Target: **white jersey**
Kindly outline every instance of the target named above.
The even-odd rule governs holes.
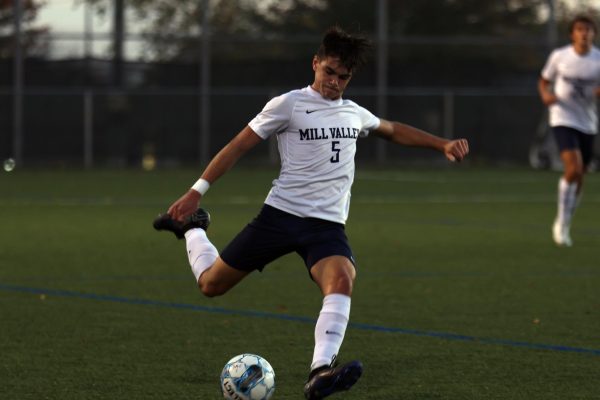
[[[357,138],[366,136],[380,125],[380,120],[364,108],[349,100],[328,100],[322,97],[320,93],[309,87],[289,92],[270,100],[263,109],[248,125],[264,140],[276,133],[281,161],[280,175],[275,181],[264,203],[299,217],[312,217],[344,224],[348,216],[350,201],[350,190],[354,179],[356,144]]]
[[[564,126],[573,128],[585,133],[592,134],[597,133],[598,125],[598,114],[594,90],[600,85],[600,50],[594,46],[587,54],[582,56],[576,53],[572,45],[568,45],[554,50],[551,54],[541,74],[544,79],[554,82],[554,92],[559,101],[549,106],[550,118],[550,126]]]

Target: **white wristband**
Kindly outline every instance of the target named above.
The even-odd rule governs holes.
[[[194,185],[193,184],[191,188],[192,189],[203,195],[207,192],[210,186],[210,183],[206,180],[202,178],[199,178]]]

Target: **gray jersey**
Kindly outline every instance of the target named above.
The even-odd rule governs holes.
[[[297,216],[318,218],[344,224],[349,212],[351,186],[354,180],[356,144],[358,138],[367,136],[370,131],[379,127],[380,120],[364,108],[349,100],[327,100],[309,86],[305,88],[288,92],[269,101],[261,112],[249,124],[250,128],[264,140],[276,133],[281,161],[281,169],[279,177],[273,181],[273,186],[264,203]]]
[[[577,54],[571,44],[557,49],[552,52],[541,74],[544,79],[554,82],[554,91],[559,100],[549,107],[551,126],[564,126],[573,128],[585,133],[593,134],[597,132],[598,119],[595,90],[600,84],[600,51],[595,46],[584,56]]]

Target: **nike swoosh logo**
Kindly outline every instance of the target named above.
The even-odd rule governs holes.
[[[325,334],[326,333],[328,335],[334,335],[343,336],[338,332],[326,330]]]
[[[326,109],[320,109],[308,110],[308,108],[305,112],[307,113],[305,114],[309,114],[317,111],[323,111]]]

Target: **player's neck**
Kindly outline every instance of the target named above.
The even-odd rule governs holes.
[[[586,43],[573,43],[572,46],[574,50],[578,55],[583,56],[590,52],[592,46]]]

